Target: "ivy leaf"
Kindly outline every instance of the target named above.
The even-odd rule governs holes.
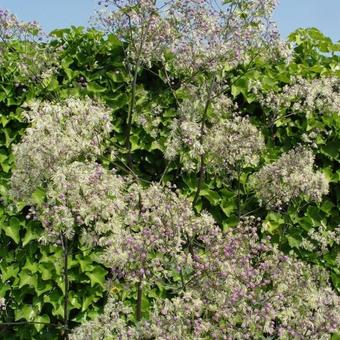
[[[89,306],[93,303],[97,301],[101,298],[102,294],[103,293],[97,294],[99,293],[98,289],[94,288],[91,288],[87,289],[83,297],[82,302],[82,306],[81,310],[83,311],[87,310]]]
[[[102,93],[106,91],[106,88],[101,86],[98,84],[94,82],[90,82],[89,84],[88,82],[87,88],[89,92],[98,93]]]
[[[249,81],[247,77],[245,76],[240,77],[242,78],[237,79],[235,83],[231,86],[231,92],[234,98],[236,98],[241,92],[246,99],[247,99],[248,89],[248,83]]]
[[[42,188],[38,188],[33,192],[32,197],[32,199],[35,204],[40,205],[44,202],[46,195],[46,193],[44,189]]]
[[[235,215],[231,215],[230,217],[226,219],[223,223],[223,231],[225,231],[231,227],[235,227],[239,222],[239,218]]]
[[[289,235],[286,237],[290,246],[290,247],[295,248],[299,248],[301,241],[297,239],[290,235]]]
[[[52,279],[54,272],[55,272],[54,269],[53,265],[49,263],[40,263],[39,266],[39,272],[41,273],[42,277],[43,280],[47,280]]]
[[[311,217],[307,216],[305,216],[299,219],[299,224],[304,230],[308,231],[314,227],[314,222]]]
[[[210,203],[211,205],[215,206],[219,203],[221,199],[218,193],[212,190],[208,189],[202,189],[200,192],[200,196],[202,196],[206,198]]]
[[[50,323],[50,319],[48,315],[44,314],[45,315],[41,315],[34,318],[34,322],[40,322],[42,323],[38,323],[34,324],[35,327],[38,332],[40,332],[46,325],[43,323]]]
[[[321,152],[329,157],[329,158],[339,160],[340,143],[340,140],[335,140],[328,142],[325,146],[321,147]]]
[[[105,277],[107,273],[107,270],[99,266],[98,266],[91,272],[86,272],[85,275],[87,275],[89,278],[91,283],[91,287],[93,287],[96,283],[100,285],[104,289]]]
[[[339,291],[340,291],[340,275],[333,272],[332,271],[331,276],[332,282],[335,288]]]
[[[21,319],[26,319],[24,320],[32,322],[36,316],[37,315],[37,311],[34,309],[32,305],[29,305],[25,304],[19,309],[15,310],[15,321],[17,321]]]
[[[55,290],[50,293],[52,294],[46,294],[43,296],[43,300],[45,303],[49,303],[53,306],[52,311],[52,315],[57,316],[63,317],[64,316],[63,301],[63,296],[56,290]]]
[[[321,208],[322,211],[328,214],[330,213],[333,207],[335,207],[335,205],[329,200],[325,200],[322,204],[320,208]]]
[[[237,206],[235,200],[231,200],[223,199],[220,205],[221,208],[225,215],[228,217],[236,210]]]
[[[9,237],[14,240],[16,244],[18,244],[20,240],[20,235],[19,233],[21,228],[21,224],[20,220],[16,217],[11,217],[9,221],[9,225],[0,225],[0,229],[4,230],[5,234]]]
[[[44,293],[52,290],[52,284],[50,282],[46,282],[41,280],[40,279],[38,283],[35,287],[35,290],[37,294],[38,297]]]
[[[32,259],[29,255],[28,257],[27,255],[25,264],[23,268],[24,269],[29,271],[33,274],[34,274],[39,270],[39,266],[38,262],[32,260]]]
[[[340,333],[336,333],[331,336],[331,340],[340,340]]]
[[[77,255],[76,256],[77,261],[79,264],[82,272],[90,272],[94,270],[95,268],[94,263],[93,265],[93,261],[89,256],[81,257],[83,256],[79,254]]]
[[[37,276],[36,275],[32,275],[32,273],[26,270],[22,270],[19,274],[20,281],[19,288],[21,288],[26,285],[27,285],[34,288],[38,285],[37,278]]]
[[[273,212],[269,212],[266,217],[265,221],[264,221],[263,226],[269,233],[273,233],[276,230],[283,224],[284,224],[284,220],[281,214]]]
[[[19,267],[14,264],[13,264],[9,266],[4,263],[5,264],[2,264],[0,268],[1,270],[1,281],[4,282],[11,278],[16,278],[19,271]]]
[[[26,228],[26,232],[22,242],[23,246],[25,246],[30,242],[33,240],[39,239],[42,233],[42,230],[38,227],[36,227],[30,226]]]

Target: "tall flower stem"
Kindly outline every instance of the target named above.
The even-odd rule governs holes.
[[[63,249],[64,271],[64,319],[64,324],[63,339],[66,340],[69,338],[68,335],[68,300],[69,290],[68,269],[68,245],[67,238],[63,235],[61,235],[62,245]]]
[[[212,95],[213,89],[215,82],[216,78],[214,75],[211,80],[211,81],[208,92],[207,99],[204,109],[201,122],[200,137],[200,143],[202,147],[204,141],[205,133],[206,118],[208,110],[210,106]],[[197,187],[195,195],[193,202],[193,207],[195,206],[199,197],[199,196],[203,182],[205,173],[205,155],[206,154],[202,153],[200,159],[199,177],[198,180]]]
[[[240,181],[241,169],[240,165],[238,165],[237,170],[237,205],[238,219],[240,219],[241,215],[241,209],[240,192]]]
[[[131,149],[131,147],[132,149],[130,137],[131,139],[131,130],[133,114],[135,109],[136,95],[136,89],[138,73],[139,71],[140,61],[138,58],[135,68],[132,82],[131,87],[131,92],[132,90],[131,96],[128,113],[127,123],[126,140],[126,146],[128,150],[128,163],[130,168],[132,168],[132,164]]]
[[[186,286],[183,274],[183,271],[181,267],[180,272],[180,274],[182,289],[185,293],[186,290]]]
[[[139,321],[141,320],[142,316],[142,284],[140,280],[137,284],[137,296],[136,313],[136,320]]]
[[[144,25],[141,33],[140,41],[137,52],[136,57],[135,66],[133,72],[133,77],[131,85],[131,97],[129,106],[127,122],[126,141],[126,146],[128,150],[128,159],[129,167],[132,168],[132,160],[131,149],[132,147],[130,137],[131,139],[131,132],[133,115],[135,110],[136,102],[136,92],[138,73],[139,73],[142,60],[141,60],[143,49],[145,36],[146,36],[151,22],[147,22],[146,28]],[[132,29],[131,25],[129,29]]]

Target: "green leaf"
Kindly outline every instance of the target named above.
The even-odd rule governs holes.
[[[26,228],[26,232],[24,237],[22,241],[23,246],[25,246],[31,241],[39,239],[42,234],[42,232],[41,228],[37,227],[29,226]]]
[[[69,310],[76,309],[80,309],[82,305],[80,302],[80,298],[81,299],[78,293],[79,292],[70,291],[69,294],[69,303],[70,305]]]
[[[64,315],[63,302],[63,297],[56,289],[49,294],[44,294],[43,297],[43,301],[46,303],[50,303],[53,307],[52,311],[52,315],[62,317],[62,319]]]
[[[89,84],[88,82],[87,88],[89,92],[98,93],[102,93],[106,91],[106,88],[101,86],[98,84],[94,82],[90,82]]]
[[[281,214],[273,212],[269,212],[266,217],[266,218],[263,223],[263,225],[264,229],[268,231],[269,233],[273,233],[276,230],[282,225],[284,224],[284,220]]]
[[[25,264],[22,269],[30,271],[33,275],[34,274],[39,270],[39,265],[37,261],[33,261],[31,257],[32,256],[28,256],[27,255]]]
[[[298,248],[301,242],[301,241],[297,239],[290,235],[289,235],[286,237],[290,246],[290,247],[294,248]]]
[[[37,314],[37,312],[33,307],[32,305],[27,305],[25,304],[20,308],[16,310],[15,311],[15,321],[17,321],[21,319],[25,319],[27,321],[33,321]]]
[[[48,315],[46,314],[43,315],[41,315],[34,318],[34,322],[39,322],[33,325],[35,326],[35,327],[38,332],[40,332],[46,325],[42,323],[50,323],[50,319]],[[41,322],[41,324],[38,323]]]
[[[90,305],[95,302],[99,300],[102,294],[99,294],[98,296],[98,289],[94,288],[90,288],[88,289],[87,289],[83,297],[82,304],[82,311],[83,311],[87,310]]]
[[[320,207],[322,211],[328,214],[331,212],[332,208],[334,208],[335,207],[334,202],[333,204],[330,200],[326,200],[322,202],[321,207]]]
[[[42,276],[43,281],[44,280],[47,280],[52,279],[53,275],[55,271],[54,270],[54,266],[52,264],[48,263],[40,263],[39,266],[39,271]]]
[[[336,333],[332,335],[330,340],[340,340],[340,333]]]
[[[20,288],[21,288],[26,285],[31,286],[29,287],[35,288],[37,285],[37,276],[34,274],[33,276],[32,273],[26,270],[22,270],[18,275],[20,280],[19,287]]]
[[[328,142],[325,146],[321,147],[321,152],[323,153],[332,159],[336,159],[337,160],[339,159],[340,145],[340,140],[335,140]]]
[[[98,284],[103,288],[104,288],[105,282],[105,277],[108,271],[98,265],[92,272],[86,272],[85,275],[86,275],[90,278],[91,286],[92,288],[96,283]]]
[[[234,98],[238,96],[238,94],[242,93],[245,98],[247,98],[248,88],[248,79],[244,76],[240,78],[233,84],[231,88],[231,92]]]
[[[20,240],[20,235],[19,233],[21,228],[21,224],[20,220],[16,217],[11,217],[9,221],[9,225],[0,225],[0,229],[4,230],[5,234],[9,237],[14,240],[16,244],[18,244]]]
[[[237,216],[236,215],[232,215],[223,222],[223,231],[226,231],[228,228],[237,226],[239,222],[239,220]]]
[[[235,200],[231,199],[232,200],[223,199],[220,205],[221,208],[225,215],[228,217],[236,210],[237,206]]]
[[[4,282],[11,278],[16,278],[19,271],[19,267],[15,264],[11,264],[9,267],[7,264],[3,263],[0,268],[1,270],[1,281]]]
[[[320,213],[322,214],[322,213],[318,208],[313,206],[309,206],[306,212],[306,216],[310,217],[312,219],[313,223],[314,226],[318,226],[321,222],[322,219]]]
[[[50,282],[46,282],[41,280],[40,279],[38,283],[35,287],[35,290],[37,294],[38,297],[44,293],[52,290],[52,284]]]
[[[52,91],[56,91],[58,89],[59,85],[58,81],[55,77],[51,77],[53,78],[49,79],[48,86],[47,85],[48,90]]]
[[[33,192],[32,197],[32,199],[35,204],[40,205],[44,202],[46,195],[46,193],[44,189],[42,188],[38,188]]]
[[[299,219],[299,224],[304,230],[308,231],[314,227],[314,221],[309,216],[305,216]]]
[[[206,198],[210,203],[211,205],[215,206],[219,203],[221,199],[218,193],[212,190],[208,189],[202,189],[200,192],[200,196],[202,196]]]
[[[332,282],[335,288],[339,291],[340,291],[340,275],[333,272],[332,271],[331,276]]]
[[[82,272],[92,272],[95,268],[95,266],[93,260],[88,256],[83,257],[83,256],[79,254],[77,255],[76,256],[77,261],[79,264]]]

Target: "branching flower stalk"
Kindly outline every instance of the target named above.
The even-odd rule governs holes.
[[[141,59],[143,48],[144,41],[144,37],[147,33],[149,27],[149,23],[148,21],[146,27],[143,26],[138,50],[136,58],[134,62],[133,77],[131,87],[131,96],[128,113],[127,121],[126,140],[126,144],[128,151],[128,160],[130,168],[132,168],[131,147],[132,147],[130,139],[131,137],[131,129],[133,117],[135,111],[136,97],[136,90],[138,74],[140,70],[140,66],[142,61]],[[132,29],[132,27],[129,28]]]
[[[202,116],[200,134],[200,144],[202,145],[204,144],[204,140],[206,124],[206,118],[207,114],[210,104],[215,82],[216,80],[216,76],[213,76],[211,80],[211,81],[207,95],[207,99],[206,102]],[[194,208],[196,204],[198,199],[204,179],[205,171],[205,156],[203,152],[200,157],[199,174],[197,187],[195,195],[193,201],[193,206]]]
[[[286,207],[294,199],[303,196],[310,201],[320,202],[322,198],[328,191],[329,184],[327,179],[323,173],[319,171],[314,171],[314,165],[315,157],[312,151],[308,148],[304,146],[299,146],[286,153],[282,154],[280,158],[276,161],[263,167],[259,172],[254,175],[251,180],[252,185],[255,189],[256,195],[262,204],[265,202],[267,208],[274,209]]]
[[[113,32],[123,41],[127,43],[126,50],[125,65],[132,78],[130,86],[131,93],[126,124],[127,124],[125,143],[127,150],[128,165],[132,168],[131,150],[132,146],[130,141],[133,118],[135,116],[136,94],[138,74],[144,64],[150,67],[152,58],[158,57],[162,59],[162,55],[167,35],[168,28],[165,24],[165,21],[161,19],[160,10],[164,5],[158,4],[158,0],[105,0],[97,2],[100,6],[104,6],[105,10],[98,11],[98,20],[100,25],[105,31]]]
[[[47,43],[47,39],[37,22],[27,22],[21,21],[13,14],[5,10],[0,10],[0,68],[8,68],[12,70],[11,75],[10,84],[15,83],[15,87],[26,93],[28,85],[33,84],[40,87],[44,90],[48,90],[48,85],[51,79],[56,72],[60,50],[53,47]],[[51,93],[51,91],[46,91],[51,96],[57,96],[57,93]]]
[[[64,340],[67,340],[69,332],[68,317],[69,292],[69,288],[68,267],[68,255],[69,257],[68,241],[66,237],[62,234],[60,236],[63,250],[63,254],[64,260],[63,264],[64,268],[63,267],[64,283],[64,325],[63,336]]]
[[[58,241],[63,251],[64,304],[63,339],[109,338],[126,339],[165,338],[186,340],[229,337],[234,339],[267,337],[324,339],[339,328],[340,316],[332,311],[339,309],[339,299],[330,286],[328,273],[286,255],[261,232],[261,220],[251,217],[241,220],[241,171],[247,166],[256,166],[265,147],[263,135],[244,113],[240,112],[226,93],[221,74],[226,63],[232,68],[247,60],[250,47],[263,48],[266,42],[275,41],[275,32],[264,28],[271,24],[266,18],[273,9],[275,0],[229,1],[231,13],[216,10],[208,0],[169,1],[169,15],[161,15],[154,0],[105,0],[105,5],[112,4],[119,9],[101,18],[126,44],[126,66],[131,77],[126,137],[129,164],[123,166],[134,178],[124,177],[100,164],[105,151],[104,142],[111,137],[110,109],[88,98],[82,100],[73,98],[56,103],[28,103],[26,114],[30,125],[19,144],[14,147],[16,166],[11,177],[11,195],[15,201],[23,201],[32,207],[28,216],[41,220],[44,231],[41,242],[52,244]],[[187,72],[193,76],[182,88],[181,99],[173,92],[178,108],[165,154],[169,162],[183,154],[183,170],[198,172],[197,185],[192,203],[174,186],[142,182],[132,169],[131,133],[136,107],[138,76],[143,66],[151,66],[154,61],[166,62],[163,53],[167,47],[178,59],[169,59],[168,64],[175,75]],[[72,254],[72,242],[77,234],[82,245],[103,247],[103,253],[99,261],[111,270],[111,279],[123,282],[126,289],[136,293],[136,305],[131,308],[111,297],[102,315],[84,324],[69,334],[69,258]],[[279,160],[263,168],[252,178],[257,197],[273,209],[285,206],[301,195],[318,202],[329,187],[324,175],[313,171],[314,157],[310,150],[299,147],[281,156]],[[229,171],[237,180],[237,213],[241,223],[223,233],[211,215],[205,211],[195,212],[206,173],[225,175]],[[151,309],[150,320],[142,320],[142,295],[160,282],[172,282],[167,289],[171,298],[155,302]],[[334,235],[320,230],[309,235],[325,251]],[[166,81],[172,83],[165,64]],[[134,313],[136,324],[131,325]]]
[[[11,194],[15,201],[23,201],[31,207],[27,218],[37,218],[41,221],[45,231],[40,241],[45,243],[60,244],[63,251],[64,311],[63,339],[68,339],[69,329],[69,285],[68,258],[73,253],[69,243],[80,230],[79,236],[83,243],[96,244],[103,242],[101,237],[109,232],[115,233],[119,227],[118,222],[118,216],[125,207],[125,203],[118,200],[125,182],[113,173],[109,173],[94,161],[103,153],[102,141],[108,136],[112,129],[109,119],[109,110],[102,105],[94,102],[88,98],[83,100],[70,98],[61,103],[37,102],[29,104],[26,114],[31,126],[27,129],[22,141],[13,149],[16,157],[16,167],[13,172],[11,180]],[[32,197],[38,192],[42,192],[44,197],[37,200]],[[107,223],[108,219],[112,221],[111,225]]]
[[[260,238],[258,232],[262,222],[253,216],[242,220],[237,227],[229,229],[224,235],[213,222],[199,238],[205,248],[205,253],[198,254],[194,261],[186,264],[195,268],[195,274],[186,283],[186,290],[171,298],[156,302],[152,310],[149,320],[144,320],[133,326],[127,324],[126,319],[131,311],[122,312],[118,305],[116,309],[110,308],[95,320],[86,323],[76,329],[71,336],[72,339],[85,339],[89,333],[100,338],[104,336],[106,329],[110,328],[110,335],[130,339],[158,338],[183,339],[188,340],[210,338],[223,338],[225,334],[237,339],[243,339],[245,335],[251,338],[260,338],[264,336],[272,336],[280,339],[293,338],[328,339],[330,335],[337,330],[340,324],[340,316],[333,311],[339,309],[340,299],[328,284],[328,273],[317,267],[312,267],[291,256],[287,256],[271,243],[270,237]],[[117,316],[109,313],[121,313],[120,323],[117,323]],[[116,302],[111,298],[109,305]]]

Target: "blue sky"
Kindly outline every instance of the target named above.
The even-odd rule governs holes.
[[[97,0],[0,0],[0,8],[9,10],[18,16],[21,20],[36,20],[41,24],[45,31],[50,31],[56,28],[67,27],[71,25],[86,25],[89,18],[94,12]],[[280,30],[282,36],[285,37],[291,32],[299,27],[317,27],[325,34],[335,40],[340,40],[340,0],[281,0],[274,17]]]

